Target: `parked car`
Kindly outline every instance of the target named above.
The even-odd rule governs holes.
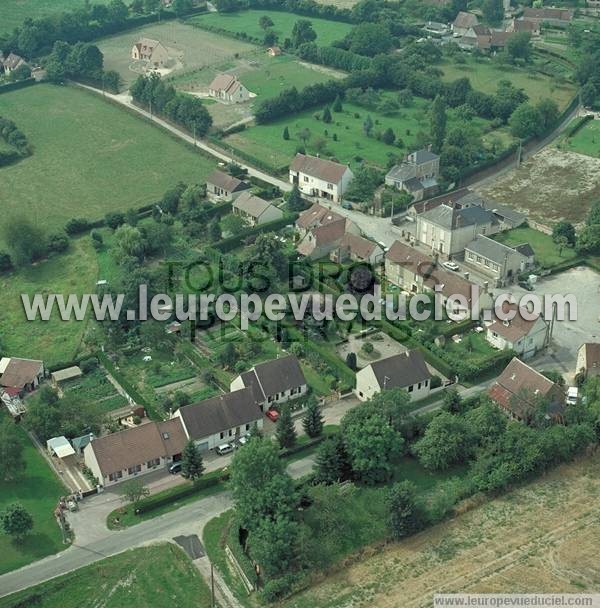
[[[266,416],[272,421],[276,423],[279,417],[279,413],[277,410],[273,409],[269,409],[266,413]]]
[[[350,210],[353,208],[351,204],[347,202],[343,202],[341,206],[342,206],[342,208]]]
[[[567,392],[567,396],[566,403],[569,405],[576,405],[578,401],[579,397],[579,394],[578,387],[569,387]]]
[[[518,285],[522,288],[528,291],[533,291],[534,289],[534,287],[527,281],[519,281]]]
[[[217,454],[222,455],[233,452],[234,448],[230,443],[226,443],[218,446],[216,449]]]
[[[442,266],[447,269],[451,271],[455,272],[459,270],[459,265],[454,262],[450,261],[442,262]]]
[[[182,463],[180,462],[176,462],[178,463],[173,463],[169,468],[169,473],[174,475],[180,473],[182,469]]]

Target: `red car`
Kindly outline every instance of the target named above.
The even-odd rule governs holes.
[[[266,416],[272,421],[276,423],[279,417],[279,413],[277,410],[273,409],[269,409],[266,413]]]

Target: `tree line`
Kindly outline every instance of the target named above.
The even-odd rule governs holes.
[[[0,116],[0,136],[13,150],[0,151],[0,166],[9,164],[20,158],[27,157],[32,153],[30,145],[24,133],[18,129],[15,123],[11,120]]]

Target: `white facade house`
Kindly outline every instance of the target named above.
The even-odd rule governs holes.
[[[134,60],[146,61],[150,63],[155,67],[166,67],[171,61],[168,50],[160,41],[147,38],[141,38],[133,45],[131,53],[131,58]]]
[[[586,343],[581,345],[578,350],[576,368],[576,373],[581,373],[586,377],[600,375],[600,343]]]
[[[214,98],[227,103],[242,103],[249,100],[252,96],[250,92],[241,82],[238,77],[230,74],[223,73],[216,76],[209,86],[209,95]]]
[[[420,351],[414,350],[402,353],[371,363],[356,373],[356,385],[355,392],[358,398],[362,401],[370,399],[382,391],[397,388],[405,389],[414,401],[428,396],[431,389],[431,374]]]
[[[337,203],[341,203],[350,183],[354,175],[348,166],[336,162],[302,154],[297,154],[289,169],[289,181],[297,186],[302,193],[308,196]]]
[[[237,377],[231,382],[230,390],[235,392],[249,388],[252,389],[262,411],[301,397],[307,394],[308,386],[299,362],[296,356],[290,355],[259,364]]]

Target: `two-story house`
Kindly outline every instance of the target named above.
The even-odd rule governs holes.
[[[341,203],[350,183],[354,175],[348,166],[336,162],[298,153],[289,168],[289,182],[296,185],[304,195],[337,203]]]
[[[452,24],[452,31],[454,37],[461,37],[465,35],[469,29],[478,24],[478,19],[476,15],[470,12],[460,11]]]
[[[405,191],[412,195],[414,201],[418,201],[435,193],[438,187],[438,179],[440,171],[440,157],[427,149],[424,149],[410,153],[402,163],[393,167],[387,174],[385,178],[386,185]]]
[[[227,103],[241,103],[248,100],[253,96],[250,92],[241,82],[237,76],[225,73],[221,73],[215,77],[209,86],[209,96]]]

